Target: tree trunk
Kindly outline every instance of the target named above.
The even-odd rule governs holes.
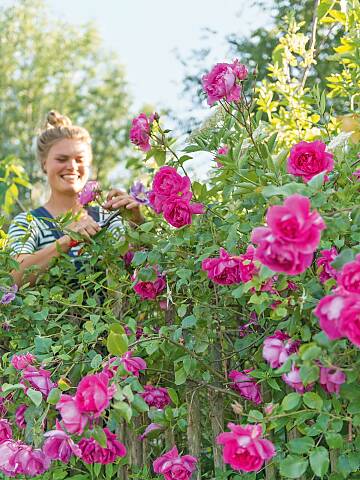
[[[164,433],[165,439],[165,445],[167,450],[168,450],[172,449],[175,445],[175,442],[174,433],[172,429],[168,428],[169,429],[166,429]]]
[[[194,456],[198,459],[197,470],[193,473],[192,480],[201,480],[201,467],[200,463],[201,445],[201,416],[200,407],[199,390],[195,390],[187,392],[186,401],[187,399],[188,417],[187,437],[188,443],[189,453]]]

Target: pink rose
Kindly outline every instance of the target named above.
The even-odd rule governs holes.
[[[39,475],[45,472],[50,467],[51,461],[40,449],[32,449],[32,447],[18,442],[17,448],[9,460],[9,465],[14,468],[15,475],[24,475],[32,477]]]
[[[162,387],[155,387],[151,385],[144,385],[144,392],[140,393],[140,394],[149,407],[154,407],[158,409],[163,409],[172,402],[166,388]]]
[[[0,442],[0,471],[5,475],[9,477],[14,477],[16,474],[17,465],[12,463],[10,465],[10,461],[15,454],[18,450],[21,443],[11,439]]]
[[[285,333],[278,330],[273,335],[268,337],[264,340],[263,347],[263,355],[264,359],[268,362],[271,368],[278,368],[283,365],[291,354],[297,351],[298,345],[300,343],[293,340]]]
[[[11,363],[15,369],[20,370],[22,370],[33,363],[36,358],[35,356],[28,352],[28,353],[21,355],[14,355],[11,360]]]
[[[320,327],[332,341],[344,336],[344,331],[342,330],[340,322],[342,313],[353,304],[353,300],[351,298],[340,293],[334,293],[334,294],[326,296],[320,300],[313,313],[319,320]]]
[[[239,393],[243,397],[251,401],[256,404],[260,404],[262,401],[260,386],[256,382],[256,380],[252,377],[247,374],[252,370],[245,370],[242,372],[235,370],[229,372],[229,377],[234,383],[230,386]]]
[[[38,369],[31,366],[27,366],[22,372],[22,378],[28,381],[31,386],[35,389],[41,392],[46,399],[49,393],[56,385],[50,380],[51,372],[46,370],[42,368]]]
[[[326,392],[340,394],[340,387],[346,380],[346,375],[342,370],[337,367],[331,368],[320,365],[320,377],[319,382],[322,387]]]
[[[168,223],[176,228],[180,228],[186,225],[190,225],[192,222],[192,214],[203,214],[205,210],[204,204],[198,203],[190,203],[192,196],[192,192],[187,192],[181,196],[174,195],[168,198],[163,202],[162,207],[163,214],[165,219]]]
[[[101,412],[107,408],[114,393],[115,393],[113,388],[108,386],[108,378],[106,375],[96,374],[89,374],[84,377],[77,386],[77,390],[74,398],[78,410],[82,413],[92,414],[96,417],[100,416]]]
[[[276,452],[274,446],[271,441],[262,438],[262,429],[261,425],[236,425],[230,422],[227,427],[232,431],[221,433],[217,438],[217,444],[224,445],[223,454],[224,462],[229,464],[234,470],[248,472],[259,471],[265,462],[275,456]]]
[[[26,427],[25,413],[28,407],[27,405],[23,404],[21,404],[17,409],[15,413],[15,422],[19,429],[25,429]]]
[[[245,283],[252,280],[253,276],[257,274],[259,269],[254,263],[255,255],[255,249],[252,245],[248,245],[246,252],[243,254],[241,254],[237,257],[240,261],[240,273],[241,281]]]
[[[152,267],[157,275],[156,281],[143,281],[139,280],[133,287],[134,291],[143,299],[148,299],[152,300],[156,298],[166,287],[166,283],[163,275],[158,272],[156,267]],[[135,271],[132,277],[133,281],[137,279],[137,272]]]
[[[254,243],[258,245],[255,252],[255,259],[267,266],[273,271],[285,273],[289,275],[297,275],[303,272],[311,265],[313,257],[312,253],[300,253],[294,245],[285,243],[277,239],[269,228],[263,227],[257,227],[252,231],[251,240]]]
[[[202,270],[207,272],[208,278],[217,283],[221,285],[227,285],[236,284],[241,282],[242,274],[241,269],[243,264],[240,258],[236,256],[230,256],[228,252],[224,249],[220,247],[220,256],[217,258],[207,258],[202,261]]]
[[[351,303],[346,304],[343,309],[340,316],[340,330],[344,336],[345,336],[356,346],[360,347],[360,295],[350,295]]]
[[[154,118],[152,114],[148,119],[145,113],[141,113],[140,115],[132,120],[129,137],[131,142],[145,152],[149,151],[151,147],[150,144],[150,140],[151,128]]]
[[[56,405],[56,409],[58,409],[62,418],[63,425],[67,432],[74,434],[80,435],[83,433],[84,429],[88,422],[88,417],[80,411],[74,398],[66,394],[62,394],[59,401]]]
[[[82,206],[84,206],[93,201],[97,198],[100,192],[100,187],[98,182],[96,181],[88,181],[85,185],[83,189],[79,194],[78,196],[79,202]]]
[[[294,247],[300,252],[306,254],[310,254],[316,250],[320,242],[321,232],[326,226],[322,218],[317,211],[310,211],[311,206],[310,199],[301,195],[295,194],[286,198],[283,205],[276,205],[269,208],[266,217],[268,226],[276,239]]]
[[[106,436],[107,443],[106,448],[101,447],[93,437],[87,438],[82,438],[78,445],[81,451],[81,457],[84,462],[88,464],[98,463],[105,464],[113,463],[119,457],[124,457],[126,454],[126,449],[124,445],[117,440],[117,435],[110,432],[108,428],[104,428],[103,430]]]
[[[128,351],[121,357],[120,362],[124,367],[127,372],[132,374],[138,377],[139,375],[140,370],[144,370],[148,368],[146,363],[142,358],[138,357],[134,357],[132,356],[132,352]]]
[[[189,177],[178,174],[175,168],[167,166],[163,166],[154,175],[150,197],[150,202],[157,213],[161,213],[163,202],[168,198],[172,196],[181,196],[190,191],[191,183]]]
[[[320,251],[321,256],[317,259],[316,263],[318,267],[319,277],[321,283],[324,283],[331,278],[336,279],[338,274],[337,270],[332,267],[331,264],[335,259],[337,257],[338,253],[335,247],[333,247],[329,250],[324,250]]]
[[[175,445],[172,449],[160,457],[156,459],[153,463],[153,468],[155,473],[160,474],[164,476],[165,480],[190,480],[192,474],[196,467],[197,460],[195,457],[188,455],[180,456]]]
[[[12,430],[8,420],[4,419],[0,419],[0,443],[5,440],[12,438]]]
[[[360,255],[357,255],[355,260],[344,265],[341,271],[338,276],[338,284],[347,292],[354,294],[360,294]]]
[[[304,182],[307,182],[316,175],[322,172],[329,172],[333,170],[334,164],[333,154],[326,152],[326,145],[318,140],[313,142],[307,142],[303,141],[293,146],[290,152],[290,155],[288,159],[287,168],[288,173],[302,177]]]
[[[144,432],[139,437],[140,440],[144,440],[151,432],[159,430],[163,430],[164,427],[159,424],[154,423],[150,423],[146,428]]]
[[[226,145],[225,145],[221,147],[217,150],[217,153],[220,155],[227,155],[229,151],[229,147]],[[217,157],[214,159],[217,160],[217,165],[219,168],[223,166],[223,164],[222,163],[218,161]]]
[[[129,267],[131,264],[132,260],[134,256],[134,251],[130,250],[128,250],[122,257],[126,267]]]
[[[45,433],[44,436],[46,439],[42,448],[45,455],[49,458],[53,460],[59,460],[64,463],[68,463],[72,455],[79,457],[81,456],[81,449],[73,441],[64,431],[60,429],[56,429]]]
[[[293,364],[292,364],[290,372],[287,373],[282,375],[282,378],[284,382],[297,392],[301,394],[305,393],[305,392],[310,390],[313,388],[313,384],[311,384],[305,387],[301,379],[300,374],[300,369]]]
[[[240,99],[241,93],[241,85],[237,82],[245,79],[248,73],[247,68],[236,59],[233,64],[221,63],[216,64],[210,72],[202,77],[202,83],[204,90],[208,97],[207,102],[211,106],[216,102],[225,98],[227,102],[237,101]]]

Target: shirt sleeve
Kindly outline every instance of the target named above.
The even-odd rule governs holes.
[[[10,254],[14,256],[20,254],[30,254],[34,252],[38,249],[38,227],[35,222],[30,213],[26,212],[22,212],[15,217],[10,225],[8,235],[10,246]]]
[[[112,234],[115,239],[119,240],[124,236],[125,232],[125,230],[123,222],[120,216],[116,216],[111,222],[107,230]],[[100,209],[100,221],[105,221],[112,212],[109,212],[102,209]]]

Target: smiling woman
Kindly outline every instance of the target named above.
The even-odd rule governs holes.
[[[20,264],[20,269],[12,273],[16,284],[21,285],[24,281],[23,277],[26,269],[36,264],[39,268],[38,272],[45,271],[52,259],[64,253],[69,253],[73,258],[78,255],[80,248],[70,237],[58,228],[55,218],[68,212],[77,215],[75,221],[68,226],[68,230],[82,235],[85,242],[101,230],[100,224],[110,215],[108,211],[124,207],[132,211],[132,218],[135,223],[139,223],[142,219],[138,203],[125,192],[114,189],[109,193],[103,207],[94,207],[84,208],[79,199],[79,195],[89,178],[89,173],[92,160],[91,138],[87,130],[81,127],[73,125],[68,117],[61,115],[55,111],[51,111],[47,116],[43,130],[37,138],[37,155],[43,171],[46,175],[51,189],[51,195],[45,205],[29,212],[22,212],[14,218],[9,230],[12,252]],[[112,220],[109,229],[116,235],[123,231],[123,224],[118,217]],[[36,278],[36,274],[31,274],[29,281],[34,284]]]

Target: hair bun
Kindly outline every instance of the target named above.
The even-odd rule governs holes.
[[[46,119],[44,125],[44,129],[46,130],[51,128],[64,127],[68,127],[72,125],[72,123],[70,119],[66,116],[62,115],[58,112],[56,110],[52,110],[47,114]]]

